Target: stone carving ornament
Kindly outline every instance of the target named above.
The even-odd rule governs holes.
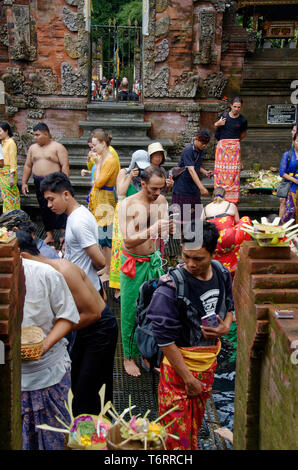
[[[65,25],[69,30],[73,32],[77,32],[78,30],[77,18],[77,14],[75,13],[65,6],[64,5],[62,12],[62,19]]]
[[[21,60],[32,61],[36,60],[37,50],[36,46],[33,42],[36,32],[31,21],[30,14],[29,6],[23,5],[13,5],[14,29],[14,45],[10,47],[10,57],[15,60]]]
[[[215,38],[215,27],[216,13],[213,11],[208,11],[202,10],[199,14],[200,23],[199,42],[199,52],[198,56],[200,64],[209,64],[213,62],[213,54]]]
[[[162,62],[166,60],[169,54],[169,42],[167,39],[163,39],[156,47],[155,56],[155,62]]]
[[[225,88],[228,82],[228,77],[225,77],[223,73],[221,72],[215,73],[217,72],[210,74],[203,81],[203,90],[202,95],[207,97],[210,98],[215,98],[219,99],[222,97],[224,88]]]

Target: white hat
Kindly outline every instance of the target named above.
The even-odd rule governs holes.
[[[149,158],[150,158],[152,154],[159,151],[163,152],[164,156],[163,162],[161,163],[164,163],[164,161],[166,158],[167,154],[166,150],[165,150],[160,142],[154,142],[148,146],[148,150]]]
[[[144,169],[150,166],[150,162],[148,152],[144,150],[136,150],[132,155],[130,166],[126,169],[127,173],[128,173],[137,166],[140,169]]]

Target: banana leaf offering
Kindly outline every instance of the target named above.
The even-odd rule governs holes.
[[[280,221],[280,217],[276,217],[273,222],[269,223],[264,216],[261,220],[261,223],[256,220],[252,221],[252,226],[245,224],[240,228],[250,235],[254,239],[255,239],[260,246],[266,246],[285,247],[290,245],[290,241],[298,234],[298,224],[292,225],[295,221],[294,219],[289,220],[289,221],[282,225],[279,225]]]

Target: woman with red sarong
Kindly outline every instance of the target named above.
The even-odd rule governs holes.
[[[216,132],[215,136],[218,141],[216,151],[214,171],[214,187],[223,187],[226,192],[226,200],[233,203],[239,203],[240,199],[240,180],[241,162],[240,141],[244,139],[246,135],[248,126],[246,118],[240,114],[242,103],[242,99],[236,96],[232,101],[230,107],[230,111],[222,113],[221,117],[214,125]]]
[[[204,209],[202,215],[202,219],[207,221],[216,225],[220,235],[218,240],[216,249],[214,254],[214,258],[222,263],[230,272],[232,276],[234,276],[240,254],[240,249],[244,240],[249,240],[250,236],[240,228],[245,224],[251,225],[250,217],[244,216],[240,220],[238,210],[235,204],[226,201],[225,196],[225,190],[221,187],[214,188],[213,197],[213,202],[207,205]]]

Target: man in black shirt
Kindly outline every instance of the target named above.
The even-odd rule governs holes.
[[[233,301],[231,277],[229,271],[217,262],[211,263],[219,235],[218,231],[214,224],[203,222],[203,241],[199,244],[193,235],[200,227],[198,222],[192,221],[191,230],[185,230],[182,240],[182,255],[184,264],[180,266],[185,285],[184,293],[190,302],[187,306],[176,297],[176,287],[170,275],[166,274],[160,278],[147,312],[147,316],[152,322],[152,330],[157,343],[161,348],[164,355],[161,368],[158,396],[160,416],[172,408],[174,404],[179,404],[179,410],[170,413],[164,418],[165,424],[169,423],[175,418],[169,432],[177,436],[179,441],[169,437],[167,441],[167,450],[175,449],[184,450],[197,449],[197,437],[204,414],[205,405],[212,387],[216,365],[216,357],[220,350],[220,337],[228,333],[233,319]],[[202,327],[202,317],[208,314],[216,314],[218,327]]]
[[[240,141],[244,139],[246,135],[248,126],[246,118],[241,115],[240,112],[242,105],[242,101],[239,97],[235,97],[230,106],[230,111],[223,113],[218,121],[214,125],[218,142],[216,150],[216,154],[214,172],[214,187],[223,187],[226,192],[226,200],[233,203],[238,203],[240,199],[240,176],[241,166]]]
[[[210,138],[210,133],[206,130],[199,130],[192,143],[186,146],[182,153],[178,166],[186,168],[186,170],[174,181],[173,190],[172,204],[178,204],[181,211],[181,221],[186,222],[200,217],[200,212],[196,214],[195,210],[197,205],[201,206],[201,196],[208,196],[208,191],[202,183],[199,177],[200,173],[208,177],[212,176],[213,172],[205,170],[202,166],[202,162],[204,155],[204,150],[209,142]],[[184,210],[189,207],[191,211]]]

